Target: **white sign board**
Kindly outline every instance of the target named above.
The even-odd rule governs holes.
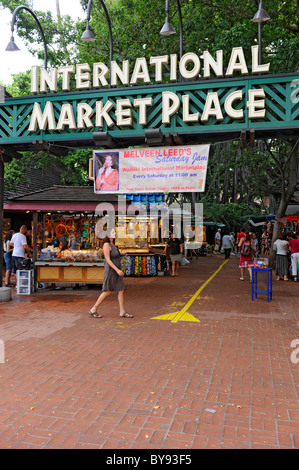
[[[160,147],[121,149],[94,151],[94,193],[112,193],[116,194],[135,193],[178,192],[203,192],[205,188],[206,176],[210,145],[193,145],[189,146]]]

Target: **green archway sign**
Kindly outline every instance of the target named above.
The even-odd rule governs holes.
[[[105,137],[96,145],[110,147],[124,147],[146,144],[145,135],[154,129],[160,131],[158,144],[179,145],[239,139],[242,135],[248,138],[290,137],[299,135],[299,74],[269,75],[269,64],[258,64],[258,46],[252,46],[252,62],[247,65],[242,47],[233,48],[228,64],[223,64],[223,52],[218,50],[214,58],[205,50],[202,59],[193,53],[186,53],[179,62],[176,54],[153,57],[148,60],[141,58],[135,60],[132,75],[129,61],[125,61],[120,65],[113,61],[110,71],[104,63],[70,65],[47,70],[34,66],[31,75],[31,96],[5,99],[0,105],[0,147],[23,151],[36,148],[36,144],[43,142],[55,147],[91,147],[95,145],[94,135]],[[163,75],[167,68],[169,74],[168,83],[163,83]],[[76,92],[70,91],[71,84],[75,80]],[[59,79],[62,83],[62,92],[57,92]]]

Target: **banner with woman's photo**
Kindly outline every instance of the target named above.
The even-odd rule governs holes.
[[[203,192],[205,188],[206,176],[210,145],[202,145],[163,147],[136,148],[105,150],[94,150],[94,193],[145,193],[168,192]]]

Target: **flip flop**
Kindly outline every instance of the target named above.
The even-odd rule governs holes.
[[[118,315],[122,318],[132,318],[135,316],[127,313],[126,313],[122,315]]]
[[[93,312],[89,311],[89,315],[93,317],[94,318],[102,318],[102,315],[98,314],[95,312]]]

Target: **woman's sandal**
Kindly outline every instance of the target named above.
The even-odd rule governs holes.
[[[127,313],[126,313],[122,315],[118,315],[122,318],[132,318],[135,316]]]
[[[89,315],[93,317],[94,318],[102,318],[102,315],[98,314],[96,313],[98,312],[93,312],[89,311]]]

